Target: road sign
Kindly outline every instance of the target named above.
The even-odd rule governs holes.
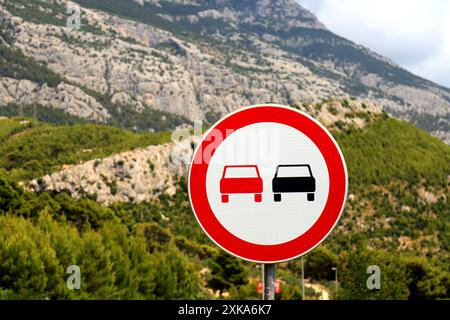
[[[293,108],[270,104],[248,107],[234,112],[219,121],[207,131],[195,151],[189,173],[188,189],[192,208],[200,225],[208,236],[224,250],[242,259],[260,263],[276,263],[290,260],[303,255],[321,243],[330,233],[338,221],[344,206],[348,189],[348,178],[346,166],[341,150],[328,130],[310,116]]]

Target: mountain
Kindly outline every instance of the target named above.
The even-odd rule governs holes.
[[[54,0],[0,0],[0,299],[260,299],[256,288],[262,274],[255,264],[241,261],[221,251],[208,239],[192,215],[185,178],[187,169],[181,160],[191,154],[197,138],[171,143],[171,130],[182,127],[190,131],[193,120],[204,120],[204,129],[224,114],[245,105],[270,101],[288,104],[315,117],[330,130],[343,151],[349,171],[349,195],[343,215],[330,237],[322,245],[305,256],[305,275],[309,279],[305,294],[310,300],[318,298],[317,287],[336,299],[333,266],[339,270],[339,299],[448,299],[450,295],[449,251],[450,146],[425,131],[392,115],[406,119],[442,138],[448,137],[449,90],[415,76],[382,57],[332,33],[310,13],[293,1],[113,0],[78,1]],[[282,281],[282,300],[303,299],[300,280],[301,261],[278,264],[276,277]],[[378,265],[382,271],[382,290],[368,291],[365,285],[368,265]],[[67,267],[75,264],[81,268],[81,291],[67,288]],[[80,29],[71,28],[78,7],[81,11]]]
[[[166,118],[177,114],[174,124],[188,123],[194,120],[213,122],[221,115],[242,106],[269,101],[292,105],[325,100],[329,98],[356,98],[375,102],[388,112],[411,122],[448,142],[450,137],[450,90],[414,75],[389,60],[330,31],[316,17],[293,0],[222,1],[218,0],[133,0],[59,1],[43,0],[33,1],[19,0],[14,2],[2,0],[0,5],[3,66],[0,84],[0,105],[9,105],[9,110],[25,105],[37,105],[65,111],[71,115],[93,121],[142,130],[152,129],[156,121],[144,124],[146,118],[154,119],[163,111]],[[67,28],[68,16],[67,7],[75,7],[81,4],[81,30]]]

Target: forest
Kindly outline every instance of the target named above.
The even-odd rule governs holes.
[[[75,199],[64,193],[33,193],[22,188],[25,182],[57,170],[63,165],[107,156],[122,151],[168,142],[171,136],[167,133],[142,133],[96,124],[51,125],[27,118],[0,119],[0,284],[0,299],[258,299],[257,284],[261,276],[261,266],[239,260],[219,250],[204,234],[191,212],[185,179],[180,177],[177,194],[171,197],[164,195],[149,203],[118,203],[104,207],[88,196]],[[449,250],[449,203],[448,174],[450,170],[450,148],[437,139],[405,122],[384,117],[370,123],[365,129],[350,128],[333,132],[343,151],[349,170],[352,197],[337,228],[324,243],[305,257],[305,277],[327,288],[334,299],[448,299],[450,295]],[[283,289],[279,299],[301,299],[300,260],[278,265],[276,277],[282,280]],[[382,290],[368,290],[366,286],[368,265],[378,265],[382,271]],[[69,265],[78,265],[82,271],[81,290],[69,290],[66,285]],[[435,202],[429,203],[419,196],[424,187],[440,196]],[[333,267],[337,267],[340,275],[339,293],[335,293]],[[406,236],[412,241],[412,246],[400,248],[398,242]],[[316,299],[318,293],[308,287],[306,294],[308,299]]]

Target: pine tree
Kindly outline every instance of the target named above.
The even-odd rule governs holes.
[[[157,299],[194,299],[197,295],[199,290],[198,283],[198,277],[194,269],[186,258],[179,250],[172,246],[165,252],[156,252],[152,254],[153,270],[155,271],[153,280],[155,284],[155,295]]]
[[[233,286],[240,286],[246,284],[247,280],[247,273],[241,261],[222,251],[213,258],[210,262],[210,266],[211,270],[210,276],[208,280],[208,286],[215,291],[219,291],[219,296],[222,296],[223,292],[230,289]]]
[[[348,256],[344,257],[339,267],[340,273],[340,277],[339,281],[340,285],[338,298],[346,300],[404,300],[408,298],[409,293],[407,285],[407,277],[401,261],[397,254],[390,254],[384,251],[372,251],[361,248],[352,252]],[[367,268],[372,265],[377,266],[381,269],[381,290],[370,290],[367,286],[367,279],[371,276],[367,272]]]
[[[338,262],[338,257],[325,247],[321,246],[311,251],[306,257],[305,266],[305,277],[317,280],[334,280],[334,274],[332,268],[337,266]],[[301,261],[297,261],[296,268],[297,270],[300,262]]]
[[[83,242],[81,267],[81,282],[82,292],[89,294],[89,297],[95,299],[112,299],[116,298],[117,293],[114,289],[115,276],[113,272],[113,265],[111,261],[111,252],[103,245],[101,236],[97,233],[91,230],[83,234]]]

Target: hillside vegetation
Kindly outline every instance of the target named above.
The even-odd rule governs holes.
[[[10,175],[17,180],[27,180],[40,177],[57,170],[63,165],[74,164],[84,161],[104,157],[124,151],[164,143],[170,141],[170,133],[165,132],[155,133],[138,133],[103,125],[89,124],[83,124],[52,126],[29,119],[14,118],[0,120],[0,167],[10,171]]]
[[[51,87],[55,87],[63,80],[61,76],[52,71],[46,67],[38,63],[34,60],[23,55],[23,53],[18,49],[9,48],[0,42],[0,75],[3,77],[7,77],[21,79],[26,79],[41,84],[46,84]]]
[[[260,272],[253,264],[240,261],[220,251],[206,237],[193,217],[188,200],[185,181],[181,178],[177,194],[172,197],[162,195],[158,201],[138,204],[126,203],[103,207],[88,197],[73,199],[65,194],[31,193],[23,190],[17,183],[21,180],[54,170],[64,164],[103,156],[124,150],[167,141],[168,134],[140,134],[124,130],[89,124],[53,126],[25,119],[4,119],[0,121],[1,161],[0,186],[0,298],[47,298],[70,299],[120,298],[139,299],[211,298],[226,293],[232,298],[258,298],[256,287]],[[382,117],[362,129],[348,128],[334,133],[341,146],[349,168],[351,197],[338,227],[323,245],[306,256],[306,276],[322,283],[333,293],[331,266],[337,266],[341,275],[341,286],[338,298],[361,299],[426,299],[449,298],[450,278],[448,270],[449,260],[449,201],[448,176],[450,172],[450,148],[439,140],[404,122]],[[284,280],[282,299],[300,299],[301,295],[299,276],[300,264],[296,262],[278,265],[277,277]],[[367,263],[380,265],[386,290],[368,291],[365,287]],[[83,290],[69,291],[65,285],[67,267],[72,264],[81,265]]]
[[[431,138],[429,134],[405,122],[386,117],[383,121],[377,121],[369,124],[365,131],[358,131],[352,130],[340,133],[336,137],[348,162],[350,180],[352,187],[363,187],[373,184],[386,184],[394,180],[403,180],[412,185],[424,180],[429,185],[445,186],[448,181],[448,176],[450,172],[450,148],[444,145],[440,140]]]
[[[349,171],[350,195],[342,221],[335,232],[337,237],[328,243],[333,246],[342,246],[346,249],[350,249],[359,237],[366,240],[371,248],[382,248],[392,251],[409,251],[448,262],[450,246],[449,236],[450,220],[448,213],[450,209],[450,148],[439,140],[405,122],[386,117],[370,123],[364,130],[351,129],[337,133],[336,138],[343,151]]]

